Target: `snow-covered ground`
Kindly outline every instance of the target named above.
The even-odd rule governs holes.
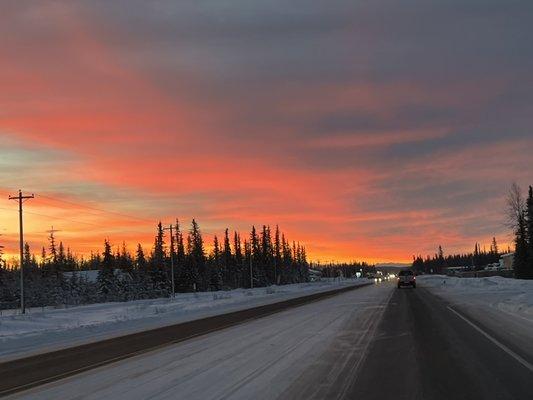
[[[466,278],[450,277],[438,275],[417,276],[418,285],[427,289],[451,303],[453,307],[457,308],[503,337],[507,337],[510,341],[533,356],[533,280],[524,280],[500,277]]]
[[[365,279],[336,281],[335,280],[251,289],[239,289],[230,291],[178,294],[174,300],[166,299],[144,300],[121,303],[106,303],[74,307],[66,309],[40,308],[29,309],[27,314],[21,315],[14,311],[3,311],[0,317],[0,362],[33,354],[57,349],[177,323],[262,305],[319,292],[334,290],[344,286],[359,285],[367,283]]]
[[[215,332],[155,351],[92,370],[12,396],[13,399],[129,399],[183,399],[192,400],[229,399],[253,399],[338,398],[330,395],[328,389],[338,393],[356,377],[357,366],[363,358],[369,342],[394,289],[392,284],[374,285],[345,293]],[[347,368],[353,372],[347,380],[344,373]],[[355,365],[349,364],[359,360]]]
[[[533,321],[533,280],[523,280],[499,277],[473,278],[461,278],[436,275],[417,276],[418,283],[423,287],[430,288],[433,292],[457,303],[485,305],[494,309],[522,318]]]

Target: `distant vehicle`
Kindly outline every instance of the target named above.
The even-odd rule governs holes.
[[[409,270],[403,270],[399,272],[398,277],[398,281],[397,285],[399,289],[403,286],[411,286],[416,289],[416,279],[414,274],[413,271]]]

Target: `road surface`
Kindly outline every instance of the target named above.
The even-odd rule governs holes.
[[[397,290],[393,284],[385,283],[352,291],[189,340],[13,395],[12,399],[221,399],[513,399],[533,399],[533,360],[496,333],[492,332],[421,288]]]

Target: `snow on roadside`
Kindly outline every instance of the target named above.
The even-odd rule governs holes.
[[[327,280],[318,282],[249,289],[238,289],[230,291],[191,293],[179,293],[174,300],[167,299],[141,300],[128,302],[95,304],[62,309],[44,308],[29,309],[27,314],[21,315],[13,311],[3,311],[0,317],[0,362],[36,353],[48,351],[158,327],[267,304],[314,293],[329,291],[345,286],[361,285],[367,283],[366,279],[337,281]]]
[[[524,280],[500,277],[468,278],[451,277],[440,275],[422,275],[417,277],[417,281],[421,287],[429,288],[433,292],[457,304],[481,306],[485,306],[533,322],[533,280]]]

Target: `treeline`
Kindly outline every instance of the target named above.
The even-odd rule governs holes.
[[[183,233],[177,220],[171,234],[159,222],[152,248],[147,255],[140,243],[132,254],[124,244],[114,250],[108,240],[104,241],[103,251],[86,258],[78,258],[61,243],[57,244],[53,231],[50,235],[48,248],[42,248],[39,261],[26,243],[23,257],[25,296],[27,306],[41,306],[65,304],[81,304],[110,301],[123,301],[171,296],[172,268],[173,263],[175,292],[212,291],[304,282],[309,280],[306,248],[295,242],[290,243],[277,226],[272,233],[269,226],[263,226],[259,233],[253,226],[249,236],[243,239],[237,231],[230,234],[227,228],[220,239],[215,235],[211,250],[207,252],[203,236],[197,223],[193,218],[190,229]],[[0,263],[0,307],[7,308],[16,307],[20,301],[20,271],[18,265],[8,265]],[[86,271],[99,271],[93,277]]]
[[[529,185],[528,196],[524,198],[521,188],[514,183],[509,191],[507,202],[507,221],[514,234],[514,247],[513,268],[515,277],[521,279],[533,279],[533,187]],[[469,267],[475,270],[480,269],[485,265],[498,262],[500,256],[495,238],[489,251],[481,251],[477,243],[473,253],[444,256],[441,246],[438,253],[433,256],[424,258],[420,256],[414,257],[413,267],[417,272],[432,273],[441,273],[446,267]]]
[[[533,279],[533,187],[529,186],[527,199],[524,199],[521,189],[518,185],[513,184],[509,193],[508,200],[508,211],[509,223],[513,230],[514,234],[515,252],[513,264],[514,271],[517,278],[528,279]]]
[[[365,262],[354,262],[348,263],[339,263],[323,265],[312,265],[311,267],[321,271],[323,277],[330,278],[336,278],[341,277],[351,278],[356,276],[357,272],[364,274],[375,271],[374,265],[370,265]]]
[[[494,237],[489,250],[481,249],[481,246],[476,242],[474,251],[470,253],[445,255],[441,245],[433,256],[423,257],[419,255],[413,257],[413,268],[416,272],[428,274],[433,273],[439,274],[443,272],[445,268],[456,267],[462,267],[473,270],[480,270],[486,265],[499,262],[501,256],[496,239]]]

